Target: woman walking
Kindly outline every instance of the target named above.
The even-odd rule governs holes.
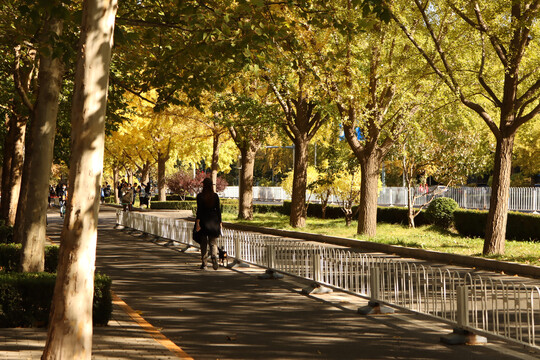
[[[201,240],[200,244],[201,250],[201,261],[202,259],[201,269],[206,269],[208,257],[208,247],[210,247],[210,254],[214,271],[218,269],[218,256],[217,239],[221,232],[222,222],[219,196],[213,190],[212,180],[206,177],[203,181],[203,188],[201,193],[197,195],[196,231],[201,233]]]

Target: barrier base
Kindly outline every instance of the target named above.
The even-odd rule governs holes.
[[[259,279],[282,279],[283,277],[283,275],[274,271],[275,270],[267,269],[264,274],[258,276]]]
[[[309,287],[303,288],[301,292],[306,295],[313,294],[326,294],[331,293],[334,291],[330,288],[329,288],[317,283],[312,283]]]
[[[231,269],[235,267],[245,268],[249,268],[250,266],[250,265],[246,263],[236,259],[231,263],[227,264],[227,268]]]
[[[464,329],[456,328],[453,332],[447,335],[441,336],[440,341],[446,344],[451,345],[483,345],[487,344],[487,338],[473,333],[469,331]]]
[[[197,253],[201,250],[195,246],[189,245],[187,247],[181,250],[182,252],[187,253]]]
[[[377,302],[373,301],[369,301],[367,306],[362,307],[358,308],[358,313],[364,315],[378,315],[391,314],[395,312],[395,309],[392,308],[381,304]]]
[[[114,227],[115,230],[123,230],[125,227],[124,226],[120,224],[116,224]]]

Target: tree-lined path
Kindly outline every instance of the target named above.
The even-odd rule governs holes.
[[[356,309],[366,304],[366,300],[339,293],[316,296],[301,295],[300,291],[308,282],[287,277],[283,280],[259,280],[256,276],[263,271],[256,268],[229,270],[222,267],[216,272],[198,270],[198,253],[181,253],[176,249],[163,247],[124,231],[114,230],[116,209],[101,207],[98,233],[97,270],[113,277],[113,291],[137,313],[194,359],[395,359],[518,359],[535,358],[529,354],[512,350],[511,346],[494,343],[481,347],[461,346],[449,347],[439,343],[439,337],[451,331],[449,327],[414,315],[399,313],[391,316],[365,317],[356,314]],[[175,355],[158,344],[141,346],[135,334],[141,330],[138,325],[126,322],[125,328],[114,328],[114,334],[98,328],[94,338],[94,359],[134,359],[132,349],[140,346],[141,360],[152,349],[156,350],[155,359],[175,359]],[[10,329],[5,341],[0,344],[0,358],[11,359],[9,345],[20,332]],[[49,233],[53,241],[59,237],[59,215],[49,214]],[[132,334],[133,347],[125,341],[115,344],[115,339],[122,334]],[[104,351],[103,346],[117,351]],[[125,356],[118,349],[126,348]]]

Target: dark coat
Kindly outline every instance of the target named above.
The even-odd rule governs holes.
[[[221,216],[221,212],[220,201],[218,195],[214,193],[213,196],[213,200],[209,207],[203,199],[202,194],[197,195],[197,209],[196,220],[198,218],[202,233],[210,237],[217,237],[220,235],[221,231],[220,225],[222,220]]]

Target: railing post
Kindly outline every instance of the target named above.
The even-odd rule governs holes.
[[[249,265],[242,261],[243,256],[241,243],[240,239],[240,235],[238,232],[234,231],[233,232],[234,254],[235,254],[234,261],[226,266],[229,268],[238,267],[243,267],[248,269]]]
[[[321,272],[321,258],[320,254],[313,254],[312,259],[312,260],[313,280],[318,283],[322,281]]]
[[[458,327],[463,328],[467,327],[469,324],[469,320],[468,315],[469,311],[468,306],[468,286],[457,286],[457,296],[456,301],[457,299],[456,319]]]
[[[274,245],[272,244],[268,244],[266,245],[267,257],[267,268],[270,269],[274,269],[275,265],[275,254]]]
[[[322,258],[320,253],[314,251],[311,259],[312,273],[314,282],[307,287],[302,289],[302,294],[326,294],[334,292],[331,288],[324,286],[319,283],[323,281],[321,264],[322,262]]]
[[[381,287],[382,283],[381,271],[380,267],[374,266],[369,269],[370,279],[370,300],[367,306],[362,307],[358,309],[358,313],[363,315],[382,314],[391,314],[396,311],[392,308],[380,304],[382,291]]]
[[[274,244],[266,244],[267,259],[267,269],[264,274],[258,276],[259,279],[279,279],[283,278],[283,275],[279,273],[274,270],[275,264],[275,249]]]
[[[451,345],[461,345],[465,344],[470,345],[475,345],[486,344],[487,340],[485,337],[477,335],[468,330],[469,324],[469,309],[468,305],[469,291],[469,287],[465,285],[456,287],[456,321],[457,325],[453,330],[453,332],[440,338],[441,342]]]

